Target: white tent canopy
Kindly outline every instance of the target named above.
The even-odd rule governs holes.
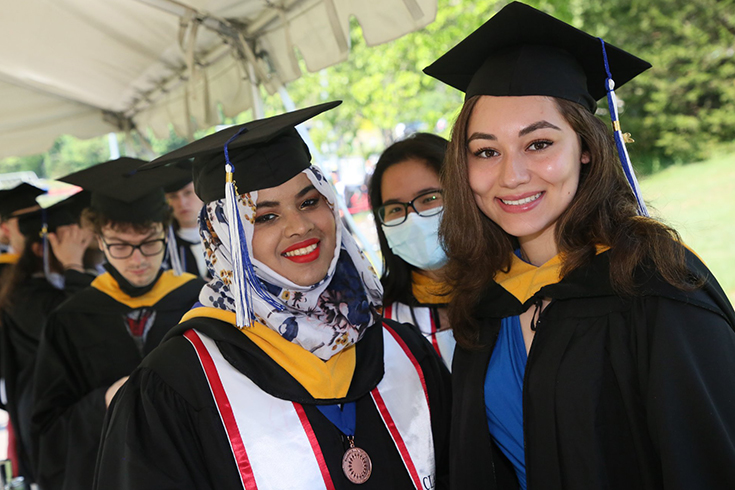
[[[156,136],[167,137],[169,124],[181,135],[191,135],[194,129],[211,126],[219,103],[227,116],[233,116],[254,105],[252,83],[261,84],[272,94],[301,75],[294,49],[298,49],[309,71],[316,71],[347,59],[349,47],[349,20],[352,15],[360,22],[368,46],[383,43],[428,25],[436,16],[436,0],[26,0],[4,2],[0,15],[0,157],[44,152],[61,133],[86,138],[114,131],[151,128]]]

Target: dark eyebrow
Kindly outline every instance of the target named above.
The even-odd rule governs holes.
[[[419,196],[422,194],[432,192],[439,191],[442,189],[434,187],[430,187],[428,188],[422,189],[416,192],[414,198]],[[390,199],[383,202],[383,205],[390,204],[399,203],[404,202],[397,199]]]
[[[119,243],[108,243],[111,245],[118,245],[122,244],[127,245],[131,245],[131,243],[123,240],[117,237],[111,237],[106,239],[107,240],[115,240]],[[137,244],[139,244],[148,241],[161,232],[159,231],[152,230],[148,235],[146,235],[144,239]],[[105,238],[103,234],[102,236],[104,238]]]
[[[304,196],[308,193],[313,190],[316,190],[314,186],[312,185],[308,185],[300,191],[300,192],[296,194],[296,199],[300,198]]]
[[[260,202],[260,200],[257,204],[256,208],[259,209],[268,207],[272,208],[277,207],[281,204],[277,201],[264,201]]]
[[[260,200],[257,204],[257,209],[266,208],[274,208],[280,206],[280,202],[276,201],[266,201],[260,202]],[[295,198],[298,199],[302,197],[311,191],[317,189],[312,185],[308,185],[296,194]]]
[[[522,129],[519,133],[519,137],[526,135],[532,132],[540,129],[547,128],[553,129],[561,131],[560,128],[548,122],[548,121],[543,120],[532,124]]]
[[[497,138],[495,135],[484,133],[479,132],[475,132],[468,138],[466,143],[468,144],[472,141],[476,139],[497,140]]]
[[[522,129],[519,133],[519,137],[524,136],[532,132],[540,129],[547,128],[553,129],[561,131],[560,128],[548,122],[548,121],[543,120],[534,123]],[[474,132],[467,140],[467,144],[476,139],[483,139],[496,141],[497,137],[492,134],[478,132]]]

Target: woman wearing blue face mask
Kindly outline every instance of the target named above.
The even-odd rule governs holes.
[[[388,147],[380,157],[369,186],[369,195],[383,257],[384,317],[416,325],[429,340],[446,364],[450,367],[455,344],[446,313],[446,305],[450,300],[441,272],[447,260],[438,238],[438,228],[443,209],[443,192],[439,178],[448,141],[438,136],[426,133],[417,133]]]

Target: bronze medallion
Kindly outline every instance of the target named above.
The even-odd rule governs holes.
[[[356,447],[351,442],[351,447],[347,450],[343,456],[342,463],[343,472],[349,481],[355,484],[361,484],[366,482],[370,477],[372,470],[372,463],[368,454],[363,449]]]

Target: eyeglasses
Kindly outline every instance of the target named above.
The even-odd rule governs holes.
[[[137,248],[143,256],[156,256],[164,250],[166,242],[165,238],[161,238],[159,239],[145,241],[137,245],[122,243],[109,244],[102,239],[103,244],[105,245],[111,257],[117,259],[125,259],[130,257]]]
[[[428,217],[436,215],[442,212],[443,208],[443,190],[434,190],[419,195],[409,202],[395,202],[383,205],[378,208],[378,216],[382,225],[390,227],[399,225],[405,222],[407,218],[409,205],[420,217]]]

